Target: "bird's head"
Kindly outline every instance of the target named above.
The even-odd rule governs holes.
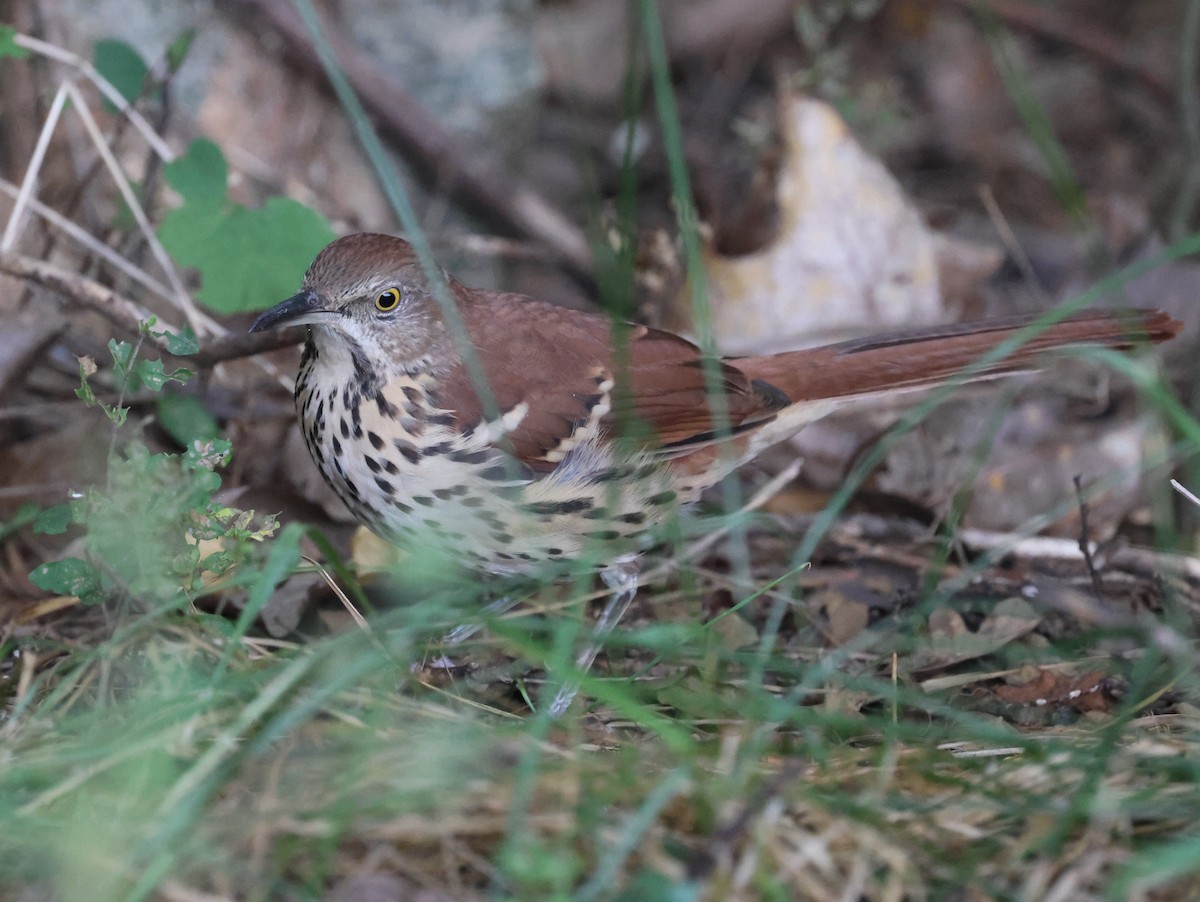
[[[385,381],[405,370],[435,366],[438,359],[453,353],[451,344],[435,295],[411,245],[402,239],[381,234],[363,233],[339,238],[322,250],[306,272],[299,293],[261,314],[249,331],[307,325],[318,350],[336,360],[343,359]],[[446,276],[452,298],[464,289]]]

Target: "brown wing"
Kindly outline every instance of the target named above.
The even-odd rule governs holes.
[[[506,439],[513,455],[536,471],[551,470],[574,445],[597,428],[631,436],[639,445],[674,457],[714,439],[712,414],[705,390],[705,375],[699,348],[678,336],[641,326],[628,326],[624,334],[622,353],[613,353],[613,324],[603,316],[578,313],[517,295],[479,292],[462,307],[463,319],[501,413],[527,403],[529,411]],[[736,432],[768,419],[789,400],[768,385],[753,382],[735,366],[721,364],[729,422]],[[438,406],[454,412],[459,429],[468,429],[483,420],[483,407],[461,363],[442,380],[437,395]]]

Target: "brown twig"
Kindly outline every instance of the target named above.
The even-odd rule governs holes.
[[[98,313],[116,326],[132,335],[140,334],[140,325],[153,315],[142,306],[94,280],[46,262],[11,252],[0,252],[0,272],[49,289]],[[186,357],[197,364],[206,366],[229,360],[246,357],[294,344],[299,336],[295,329],[283,334],[263,333],[226,333],[207,340],[196,354]],[[165,338],[147,337],[163,353],[169,353]]]
[[[325,33],[346,76],[382,132],[400,144],[415,161],[438,178],[447,191],[513,229],[546,245],[578,274],[589,278],[592,264],[590,247],[581,229],[532,189],[515,183],[513,177],[487,157],[467,152],[468,142],[445,131],[435,118],[383,69],[342,32],[326,20]],[[232,11],[255,14],[282,37],[286,57],[295,68],[324,81],[324,73],[305,26],[289,0],[245,0],[228,6]]]
[[[1131,52],[1132,44],[1103,29],[1064,14],[1053,6],[1038,5],[1021,0],[966,0],[942,0],[942,2],[972,12],[988,9],[1011,27],[1037,36],[1051,38],[1089,55],[1108,66],[1128,73],[1164,103],[1174,103],[1175,90],[1169,76],[1165,77],[1148,66]]]

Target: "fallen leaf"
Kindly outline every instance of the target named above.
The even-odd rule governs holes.
[[[938,269],[933,234],[887,169],[862,148],[839,115],[825,103],[789,94],[782,97],[781,124],[787,153],[776,189],[781,226],[776,242],[760,252],[729,258],[707,249],[705,263],[713,311],[713,329],[726,353],[761,353],[798,347],[862,332],[865,323],[875,330],[940,322],[946,318],[938,286]],[[684,329],[691,323],[686,290],[677,302],[669,326]]]
[[[1071,708],[1082,713],[1092,711],[1111,711],[1117,701],[1112,677],[1103,671],[1090,671],[1078,676],[1074,676],[1046,669],[1038,669],[1033,677],[1017,684],[999,685],[992,690],[995,696],[1006,703],[1039,707],[1052,706]]]
[[[971,631],[960,614],[951,608],[939,608],[931,613],[928,620],[929,632],[929,645],[910,657],[904,664],[909,672],[921,672],[954,665],[991,654],[1036,628],[1042,618],[1024,599],[1014,597],[1000,600],[975,631]]]

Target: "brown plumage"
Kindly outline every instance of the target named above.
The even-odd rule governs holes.
[[[610,320],[515,295],[470,289],[449,277],[449,289],[500,416],[490,421],[411,246],[399,238],[364,233],[335,241],[314,260],[299,294],[260,316],[252,330],[302,323],[310,328],[297,389],[297,405],[309,448],[328,481],[366,525],[397,542],[419,535],[486,569],[517,569],[537,560],[571,558],[594,544],[603,559],[633,554],[677,503],[690,501],[732,468],[854,398],[938,385],[1034,321],[1027,316],[936,328],[771,355],[720,361],[726,429],[715,425],[700,351],[680,336],[642,326],[629,326],[616,350]],[[1169,339],[1180,326],[1158,310],[1077,314],[1036,334],[1011,355],[988,366],[983,376],[1027,368],[1046,350],[1085,343],[1121,348]]]

